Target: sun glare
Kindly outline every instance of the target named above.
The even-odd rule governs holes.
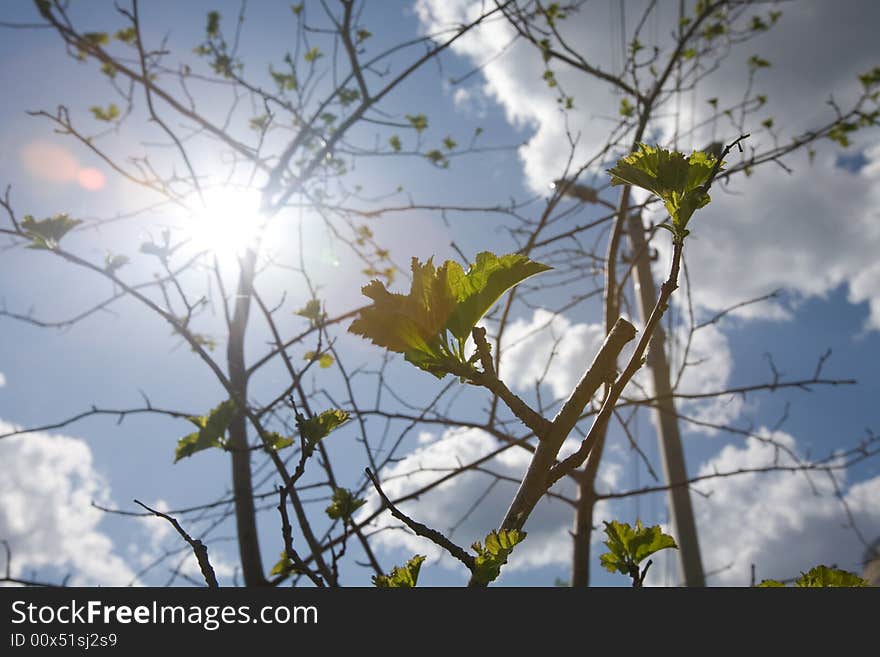
[[[262,223],[259,211],[260,196],[256,190],[226,188],[207,191],[204,196],[205,204],[188,219],[187,231],[196,249],[208,249],[222,259],[238,256],[256,241]]]

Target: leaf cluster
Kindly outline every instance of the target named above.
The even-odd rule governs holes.
[[[619,160],[616,166],[608,170],[612,178],[612,185],[633,185],[653,193],[663,200],[672,221],[672,226],[663,225],[671,230],[676,237],[683,239],[688,233],[686,225],[696,210],[708,204],[711,199],[707,191],[707,185],[722,166],[713,155],[696,150],[688,157],[681,153],[640,143],[637,151]]]
[[[505,291],[527,278],[551,268],[516,253],[499,257],[489,252],[482,252],[466,273],[455,261],[447,261],[437,269],[430,258],[424,265],[416,258],[412,259],[412,284],[408,295],[390,293],[381,282],[374,280],[362,289],[363,294],[372,299],[373,304],[363,309],[348,330],[369,339],[375,344],[404,355],[408,361],[440,378],[452,371],[459,371],[467,362],[464,353],[464,345],[472,329]]]
[[[487,584],[495,580],[500,574],[501,567],[505,564],[514,547],[525,539],[527,533],[516,530],[500,530],[491,532],[484,540],[485,545],[481,545],[480,541],[473,543],[472,548],[477,554],[474,564],[473,573],[474,579],[483,584]]]
[[[83,221],[70,218],[66,213],[61,213],[45,219],[37,220],[31,215],[25,215],[21,223],[21,227],[32,241],[26,248],[40,250],[52,250],[56,248],[63,237],[76,226]]]
[[[635,586],[641,586],[648,567],[640,571],[640,563],[652,554],[664,549],[678,547],[672,537],[663,533],[659,526],[644,527],[639,519],[634,527],[613,520],[605,523],[606,545],[610,551],[600,556],[600,563],[606,570],[630,576],[633,580]]]
[[[868,582],[862,578],[850,572],[823,565],[819,565],[800,575],[795,582],[795,587],[803,588],[852,587],[868,587]],[[786,587],[782,581],[768,579],[761,582],[758,587],[765,588]]]
[[[426,557],[422,555],[415,555],[403,567],[394,567],[388,575],[377,575],[372,578],[374,585],[378,588],[413,588],[416,586],[421,565],[425,561]]]

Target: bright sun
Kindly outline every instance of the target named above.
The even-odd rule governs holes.
[[[233,258],[242,254],[246,248],[254,243],[257,237],[262,223],[259,211],[260,197],[256,190],[250,189],[223,188],[207,191],[204,195],[204,206],[198,209],[187,222],[187,231],[196,249],[207,249],[213,252],[221,259]]]

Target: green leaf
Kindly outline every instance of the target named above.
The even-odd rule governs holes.
[[[658,551],[669,548],[678,548],[672,537],[662,532],[660,526],[644,527],[638,519],[634,528],[627,523],[622,523],[615,521],[605,522],[605,531],[607,538],[605,544],[610,552],[600,555],[600,564],[611,572],[618,572],[631,576],[638,573],[638,566],[645,558]]]
[[[356,89],[351,89],[343,87],[337,91],[337,96],[339,101],[342,106],[346,107],[360,98],[360,92]]]
[[[769,68],[771,65],[769,61],[760,57],[756,55],[752,55],[748,60],[748,66],[751,71],[754,71],[761,68]]]
[[[306,62],[313,62],[323,56],[318,47],[316,46],[311,48],[304,54],[304,58]]]
[[[107,45],[110,41],[110,35],[105,32],[91,32],[83,34],[83,38],[90,43],[94,45]]]
[[[632,117],[635,111],[635,108],[632,104],[626,97],[621,99],[619,110],[620,115],[626,117]]]
[[[210,11],[207,16],[206,34],[210,37],[215,37],[219,34],[220,13],[216,11]]]
[[[867,587],[869,582],[850,572],[835,568],[831,568],[823,565],[820,565],[813,568],[808,573],[802,573],[795,583],[796,587]]]
[[[130,259],[124,255],[115,255],[108,253],[105,257],[105,269],[107,272],[114,273],[122,267],[130,263]]]
[[[444,137],[443,144],[444,148],[450,151],[454,150],[457,146],[457,142],[450,136]]]
[[[334,520],[346,519],[350,518],[355,511],[366,503],[365,499],[357,498],[353,492],[344,488],[336,487],[334,490],[331,504],[325,510],[328,517]]]
[[[406,118],[414,129],[420,133],[425,130],[428,126],[428,122],[427,118],[424,114],[410,115],[406,114]]]
[[[107,122],[112,121],[119,117],[120,113],[119,107],[116,104],[112,103],[105,109],[99,106],[90,107],[90,110],[96,120]]]
[[[760,582],[757,586],[759,588],[770,588],[785,587],[784,583],[777,580],[765,579]]]
[[[401,141],[398,135],[392,135],[389,139],[389,143],[391,147],[395,152],[399,152],[402,146]]]
[[[282,576],[286,576],[297,572],[297,569],[292,560],[287,556],[286,552],[282,552],[280,560],[274,565],[270,572],[270,575]]]
[[[295,91],[298,87],[298,81],[294,70],[292,68],[291,73],[282,73],[274,70],[274,68],[270,65],[269,71],[271,76],[279,88],[280,91]]]
[[[655,194],[663,200],[677,231],[682,231],[695,211],[709,203],[711,199],[703,187],[712,175],[717,159],[713,156],[704,152],[696,151],[689,157],[681,153],[639,143],[639,150],[619,160],[616,166],[608,170],[612,178],[612,185],[628,184],[642,188]]]
[[[880,84],[880,66],[878,66],[863,74],[858,76],[858,78],[866,90],[876,85]]]
[[[363,293],[375,302],[360,312],[359,317],[349,326],[349,331],[372,340],[374,344],[404,355],[408,361],[440,378],[462,361],[463,355],[449,346],[446,335],[447,330],[463,344],[473,327],[505,291],[530,276],[551,268],[514,253],[500,257],[488,252],[482,252],[466,274],[455,261],[447,261],[436,270],[430,258],[423,266],[417,258],[412,259],[412,283],[409,295],[390,293],[381,282],[374,280],[362,289]]]
[[[413,588],[416,586],[421,565],[425,561],[426,557],[421,555],[415,555],[402,567],[394,567],[389,575],[380,575],[372,577],[374,585],[378,588]]]
[[[223,401],[206,416],[193,416],[186,418],[195,425],[199,430],[184,437],[179,440],[175,452],[175,463],[183,458],[188,457],[197,452],[214,447],[225,447],[224,434],[236,411],[235,403],[231,400]]]
[[[425,153],[425,157],[433,164],[436,166],[442,167],[444,168],[448,166],[448,162],[444,154],[440,150],[436,149],[432,149]]]
[[[500,574],[501,567],[505,564],[514,547],[525,539],[527,533],[514,530],[491,531],[484,540],[485,547],[478,542],[473,543],[472,548],[477,553],[473,574],[474,578],[481,583],[486,584],[495,580]]]
[[[287,437],[275,432],[266,432],[266,444],[274,450],[277,451],[291,445],[295,442],[293,438]]]
[[[309,351],[304,354],[304,359],[310,361],[317,361],[321,369],[325,369],[331,367],[335,361],[332,355],[326,352],[323,352],[319,354],[314,351]]]
[[[133,44],[137,37],[137,33],[134,27],[130,26],[119,30],[113,35],[115,39],[123,42],[127,44]]]
[[[457,301],[454,309],[445,326],[460,340],[465,340],[475,325],[495,303],[504,292],[531,276],[552,269],[549,266],[532,261],[523,255],[511,254],[499,257],[490,252],[483,252],[477,255],[476,262],[472,264],[466,274],[458,264],[452,261],[446,262],[448,273],[449,283]]]
[[[72,219],[64,212],[42,220],[36,220],[32,215],[25,215],[21,223],[22,228],[33,241],[26,248],[35,249],[44,249],[51,250],[57,247],[61,239],[74,227],[82,223],[81,220]]]
[[[361,28],[356,31],[356,41],[358,44],[364,41],[372,36],[372,34],[369,30]]]
[[[295,312],[294,314],[307,318],[314,327],[320,326],[326,318],[326,313],[323,312],[322,307],[322,302],[318,299],[310,299],[304,307]]]
[[[256,131],[260,132],[265,131],[269,124],[270,118],[268,115],[264,114],[250,119],[249,124],[250,128]]]
[[[374,300],[372,305],[360,311],[359,317],[349,326],[349,331],[367,338],[377,345],[404,355],[409,361],[439,377],[443,376],[442,365],[449,355],[442,346],[440,334],[457,302],[456,295],[450,283],[451,276],[461,276],[461,269],[456,263],[448,261],[436,271],[431,258],[423,266],[417,258],[412,258],[412,283],[409,295],[390,293],[380,281],[373,280],[362,289],[363,294]]]
[[[349,412],[338,409],[330,409],[310,418],[306,418],[301,415],[297,416],[297,426],[302,436],[307,442],[309,447],[314,447],[317,443],[328,435],[334,430],[349,420]]]
[[[298,3],[298,4],[290,6],[293,13],[298,16],[300,15],[303,9],[303,3]]]

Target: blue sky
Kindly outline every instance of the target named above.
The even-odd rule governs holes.
[[[684,389],[694,392],[773,381],[766,353],[785,379],[809,379],[822,353],[833,350],[823,372],[829,378],[856,379],[859,385],[776,390],[685,407],[684,411],[754,432],[813,458],[852,447],[879,424],[877,359],[880,346],[880,275],[875,254],[880,246],[880,142],[875,131],[862,131],[847,151],[824,139],[811,166],[803,153],[787,160],[793,174],[769,163],[715,195],[689,242],[688,260],[695,311],[704,320],[725,307],[782,288],[779,298],[730,316],[702,332],[694,350],[707,361],[685,378]],[[118,425],[114,416],[91,417],[57,430],[0,439],[0,538],[10,541],[17,573],[90,584],[165,583],[176,559],[189,559],[182,543],[159,519],[110,516],[91,508],[90,502],[133,511],[132,498],[174,509],[212,501],[228,493],[228,456],[215,450],[172,464],[175,442],[191,428],[184,420],[134,414]],[[492,57],[507,41],[503,25],[493,24],[467,38],[437,65],[428,65],[382,106],[393,120],[424,112],[431,122],[421,141],[430,148],[448,135],[465,145],[479,127],[481,151],[451,159],[449,170],[434,168],[421,156],[362,158],[351,174],[349,186],[361,185],[367,197],[392,194],[388,202],[488,206],[536,198],[520,212],[534,219],[567,158],[564,124],[535,52],[519,45]],[[157,266],[137,248],[185,219],[164,207],[109,223],[100,221],[150,205],[153,201],[73,140],[54,134],[48,120],[24,112],[67,105],[73,120],[90,132],[101,131],[87,109],[115,98],[94,64],[71,60],[53,30],[1,29],[0,80],[9,93],[0,107],[0,184],[11,185],[15,211],[40,217],[63,211],[87,221],[64,244],[82,257],[101,263],[107,251],[131,255],[126,281],[148,280]],[[0,433],[60,421],[92,407],[119,409],[143,406],[142,393],[156,406],[201,415],[217,404],[224,394],[208,370],[157,316],[129,299],[59,331],[0,316]],[[772,114],[783,136],[821,125],[829,117],[828,95],[845,107],[859,90],[855,75],[880,64],[870,27],[878,22],[873,2],[783,4],[784,16],[773,32],[733,49],[726,63],[680,104],[682,125],[699,124],[708,98],[741,95],[746,57],[758,52],[775,64],[755,81],[768,96],[767,111],[754,117],[752,144],[767,148],[775,137],[755,123]],[[863,551],[826,479],[776,473],[718,480],[697,486],[707,497],[694,494],[706,571],[720,570],[712,584],[746,584],[751,562],[762,576],[788,577],[823,560],[856,570]],[[547,372],[541,398],[561,396],[595,352],[599,304],[584,302],[552,320],[574,285],[528,298],[535,307],[517,306],[506,349],[511,386],[529,400],[554,340],[558,354]],[[114,292],[107,280],[21,246],[1,251],[0,294],[5,310],[52,321],[75,315]],[[415,209],[370,221],[371,230],[405,271],[410,256],[454,259],[453,240],[470,259],[481,250],[514,251],[509,218],[488,212],[439,214]],[[299,248],[331,316],[357,307],[366,278],[347,247],[334,242],[316,215],[292,210],[279,218],[270,241],[279,261],[296,264]],[[503,584],[546,585],[567,577],[570,511],[558,503],[540,506],[529,526],[531,537],[504,572]],[[467,2],[372,3],[362,18],[376,44],[412,37],[465,17]],[[200,66],[191,50],[203,37],[205,12],[218,7],[231,22],[239,3],[185,3],[144,2],[145,35],[154,40],[166,35],[183,62]],[[412,456],[388,467],[386,476],[478,456],[492,447],[492,439],[478,432],[444,433],[434,424],[404,434],[400,456]],[[734,433],[700,431],[684,427],[690,474],[765,464],[774,457],[763,444]],[[253,3],[241,36],[247,71],[264,80],[268,62],[280,63],[293,25],[289,7]],[[557,79],[577,99],[567,125],[580,139],[576,157],[583,157],[608,128],[620,98],[568,71],[557,70]],[[880,462],[875,458],[841,475],[842,492],[868,540],[880,535]],[[492,481],[468,474],[452,486],[405,508],[428,524],[452,528]],[[380,558],[387,569],[416,552],[433,555],[421,574],[426,584],[457,584],[465,574],[418,539],[393,529],[376,534]],[[133,116],[99,141],[120,158],[149,152],[167,172],[171,160],[155,127],[145,124],[140,96]],[[602,66],[614,63],[615,3],[601,3],[565,24]],[[284,268],[269,268],[259,281],[268,300],[285,303],[279,326],[285,336],[304,330],[304,320],[292,313],[309,298],[302,280]],[[608,489],[628,489],[651,481],[619,430],[612,433],[601,480]],[[356,397],[371,401],[381,351],[339,329],[332,335],[350,367],[364,371],[355,381]],[[452,534],[463,545],[483,536],[500,518],[513,490],[499,483]],[[353,422],[327,440],[341,481],[354,487],[364,465]],[[438,389],[434,378],[394,360],[387,376],[415,407],[428,401]],[[606,504],[599,516],[666,523],[664,498],[653,495]],[[235,581],[234,524],[227,521],[205,535],[223,583]],[[84,30],[119,29],[110,4],[91,3],[72,14]],[[273,564],[281,547],[273,503],[259,518],[265,563]],[[251,394],[264,401],[287,381],[277,364],[254,378]],[[659,471],[659,460],[649,414],[641,411],[636,426],[641,447]],[[479,416],[487,398],[467,389],[456,394],[454,410],[462,416]],[[309,385],[345,400],[338,371],[313,371]],[[38,15],[27,2],[2,7],[2,22],[34,22]],[[221,116],[230,100],[225,90],[205,90],[209,115]],[[198,331],[221,335],[222,313],[216,306],[199,319]],[[676,584],[674,564],[661,558],[650,581]],[[210,147],[195,145],[199,167],[219,181]],[[250,334],[248,357],[263,353],[267,335],[261,325]],[[347,584],[368,584],[369,572],[352,565],[342,573]],[[593,560],[593,583],[622,586],[624,579],[601,571]],[[648,36],[662,41],[668,16],[662,13],[648,27]],[[388,491],[402,493],[426,475],[390,480]],[[711,136],[709,126],[682,141],[682,149],[700,145]],[[496,467],[515,476],[526,462],[512,455]],[[140,570],[168,550],[180,553],[143,576]],[[193,291],[205,288],[206,273],[197,271],[184,279]],[[208,524],[191,514],[184,518],[195,534]],[[668,116],[653,126],[658,139],[669,133]],[[309,505],[320,527],[325,500]],[[587,222],[595,212],[587,208],[567,221]],[[378,436],[385,426],[375,417],[366,426]],[[485,64],[457,86],[449,81]],[[235,271],[230,258],[223,273],[232,282]],[[773,432],[788,404],[788,420]],[[666,252],[660,242],[659,278]],[[372,126],[358,136],[370,142]],[[408,147],[416,136],[402,133]]]

